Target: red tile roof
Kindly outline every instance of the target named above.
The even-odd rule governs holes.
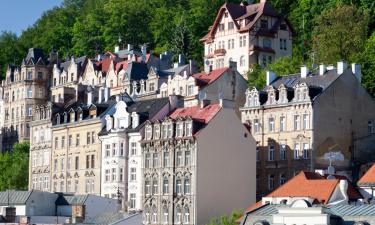
[[[271,193],[265,197],[309,197],[317,200],[316,202],[324,204],[329,202],[332,194],[341,180],[348,178],[341,176],[336,176],[335,175],[336,179],[328,180],[326,177],[314,172],[306,172],[302,171],[296,176],[291,179]],[[348,188],[347,192],[349,199],[355,200],[363,197],[360,194],[353,186],[349,181],[348,184]],[[262,202],[260,201],[249,207],[246,211],[247,212],[254,210],[262,206]]]
[[[223,67],[225,68],[219,68],[221,69],[214,70],[209,73],[208,74],[204,72],[196,74],[193,75],[193,77],[199,80],[202,84],[202,85],[206,85],[211,83],[218,79],[221,75],[225,74],[229,69],[228,67]]]
[[[373,164],[369,170],[362,176],[358,182],[358,185],[364,185],[375,184],[375,164]]]
[[[101,71],[107,73],[109,69],[109,67],[111,63],[114,60],[110,58],[107,58],[101,61],[97,62],[96,61],[96,65],[101,68]]]
[[[202,108],[199,106],[190,107],[182,108],[178,108],[174,111],[172,113],[170,116],[173,119],[181,118],[186,117],[192,117],[193,120],[196,120],[207,124],[216,114],[220,111],[221,107],[219,104],[212,104]]]
[[[117,73],[122,69],[127,70],[129,62],[130,61],[124,61],[117,63],[115,67]]]

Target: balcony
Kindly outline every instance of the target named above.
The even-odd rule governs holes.
[[[226,54],[226,50],[224,49],[217,49],[214,51],[214,55],[217,56],[224,56]]]

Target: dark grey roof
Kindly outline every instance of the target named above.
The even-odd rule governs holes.
[[[126,213],[117,212],[113,212],[111,213],[105,213],[99,214],[92,218],[89,218],[84,221],[84,224],[107,225],[110,224],[119,224],[116,222],[121,221],[131,221],[131,218],[135,215],[133,215]],[[136,225],[140,225],[143,223],[139,223]],[[130,223],[125,223],[128,224]]]
[[[111,225],[141,225],[142,223],[142,214],[140,213],[136,214],[130,215],[129,216],[117,221],[110,224]]]
[[[84,70],[84,66],[87,60],[87,56],[81,56],[83,57],[75,58],[74,60],[78,67],[78,71],[79,73]],[[70,65],[72,61],[71,59],[69,60],[68,60],[64,62],[60,63],[59,68],[64,71],[68,71],[67,70]]]
[[[60,194],[55,203],[57,205],[83,205],[87,199],[88,197],[88,195],[68,195]]]
[[[326,212],[330,214],[342,217],[347,216],[371,216],[375,217],[375,205],[371,204],[359,205],[352,205],[346,204],[348,205],[336,205],[327,207]]]
[[[116,54],[119,56],[117,57],[124,58],[128,57],[129,54],[139,56],[143,55],[142,54],[140,51],[136,50],[130,50],[130,51],[126,49],[122,50],[121,50],[115,53]]]
[[[29,62],[30,59],[33,60],[34,63],[36,63],[39,59],[40,58],[44,59],[44,54],[42,49],[36,48],[30,48],[26,57],[26,62]]]
[[[132,62],[128,64],[128,67],[126,71],[127,76],[129,76],[130,80],[136,80],[147,79],[148,71],[148,69],[147,64],[138,62]]]
[[[168,74],[169,75],[174,75],[179,74],[183,71],[187,69],[189,66],[189,64],[185,64],[187,65],[180,66],[178,67],[165,70],[163,72]]]
[[[8,205],[8,203],[11,205],[21,205],[25,204],[32,192],[33,191],[22,191],[8,190],[6,191],[0,192],[0,205]]]

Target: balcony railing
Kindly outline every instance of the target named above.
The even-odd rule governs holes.
[[[215,55],[218,56],[222,56],[226,54],[226,50],[224,49],[216,49],[214,52]]]

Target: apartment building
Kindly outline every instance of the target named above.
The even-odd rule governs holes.
[[[361,74],[359,65],[355,64],[348,68],[346,62],[339,62],[336,68],[332,66],[327,67],[323,65],[311,72],[306,66],[301,67],[301,74],[278,77],[272,72],[267,72],[267,85],[262,91],[253,88],[246,91],[246,103],[240,110],[242,114],[242,122],[248,124],[257,143],[257,195],[261,197],[277,188],[302,170],[312,171],[326,168],[330,161],[334,163],[335,167],[344,174],[355,177],[352,173],[353,168],[351,163],[364,156],[371,160],[371,154],[364,155],[368,146],[359,145],[360,142],[371,139],[375,139],[374,128],[374,118],[375,102],[360,84]]]
[[[112,111],[116,101],[113,97],[105,96],[102,102],[92,102],[93,90],[90,86],[87,90],[87,102],[77,102],[64,106],[63,110],[53,115],[52,126],[52,145],[51,168],[51,191],[58,192],[70,192],[78,194],[91,194],[100,195],[101,191],[101,144],[98,138],[98,134],[102,129],[104,125],[106,112]]]
[[[48,104],[44,105],[38,105],[34,107],[34,114],[33,119],[30,123],[30,143],[29,166],[29,190],[38,190],[47,192],[51,191],[51,166],[52,144],[52,121],[53,115],[59,111],[60,107],[53,103],[49,102]]]
[[[41,49],[31,48],[22,63],[20,67],[9,65],[6,72],[6,78],[2,81],[4,112],[3,137],[2,150],[4,151],[12,149],[14,143],[31,139],[30,138],[30,123],[33,117],[33,107],[36,105],[46,104],[48,99],[49,94],[48,90],[50,69],[48,60]]]
[[[245,127],[238,118],[234,110],[229,108],[224,108],[222,103],[209,105],[203,100],[200,105],[192,107],[178,108],[162,120],[148,121],[145,126],[144,137],[141,142],[143,163],[143,224],[207,224],[212,217],[219,216],[230,212],[235,208],[245,207],[246,202],[243,197],[255,202],[255,142]],[[232,195],[226,193],[235,186],[236,194]]]
[[[145,100],[135,102],[128,97],[125,98],[121,97],[114,107],[116,109],[105,116],[105,124],[102,130],[99,134],[99,138],[102,144],[102,158],[101,165],[102,181],[101,196],[119,199],[122,203],[123,209],[127,211],[135,211],[142,210],[142,187],[143,183],[142,176],[142,157],[140,144],[139,142],[142,138],[145,121],[149,119],[160,119],[168,114],[171,108],[171,102],[174,98],[169,99],[165,98]]]
[[[230,61],[234,61],[238,63],[238,71],[247,79],[246,73],[248,72],[252,65],[257,64],[264,66],[280,57],[292,55],[293,29],[287,19],[275,10],[269,1],[261,0],[260,3],[252,4],[240,3],[242,4],[229,3],[225,3],[219,10],[213,25],[209,28],[208,32],[201,40],[204,44],[204,63],[205,69],[211,67],[214,69],[228,67]]]

